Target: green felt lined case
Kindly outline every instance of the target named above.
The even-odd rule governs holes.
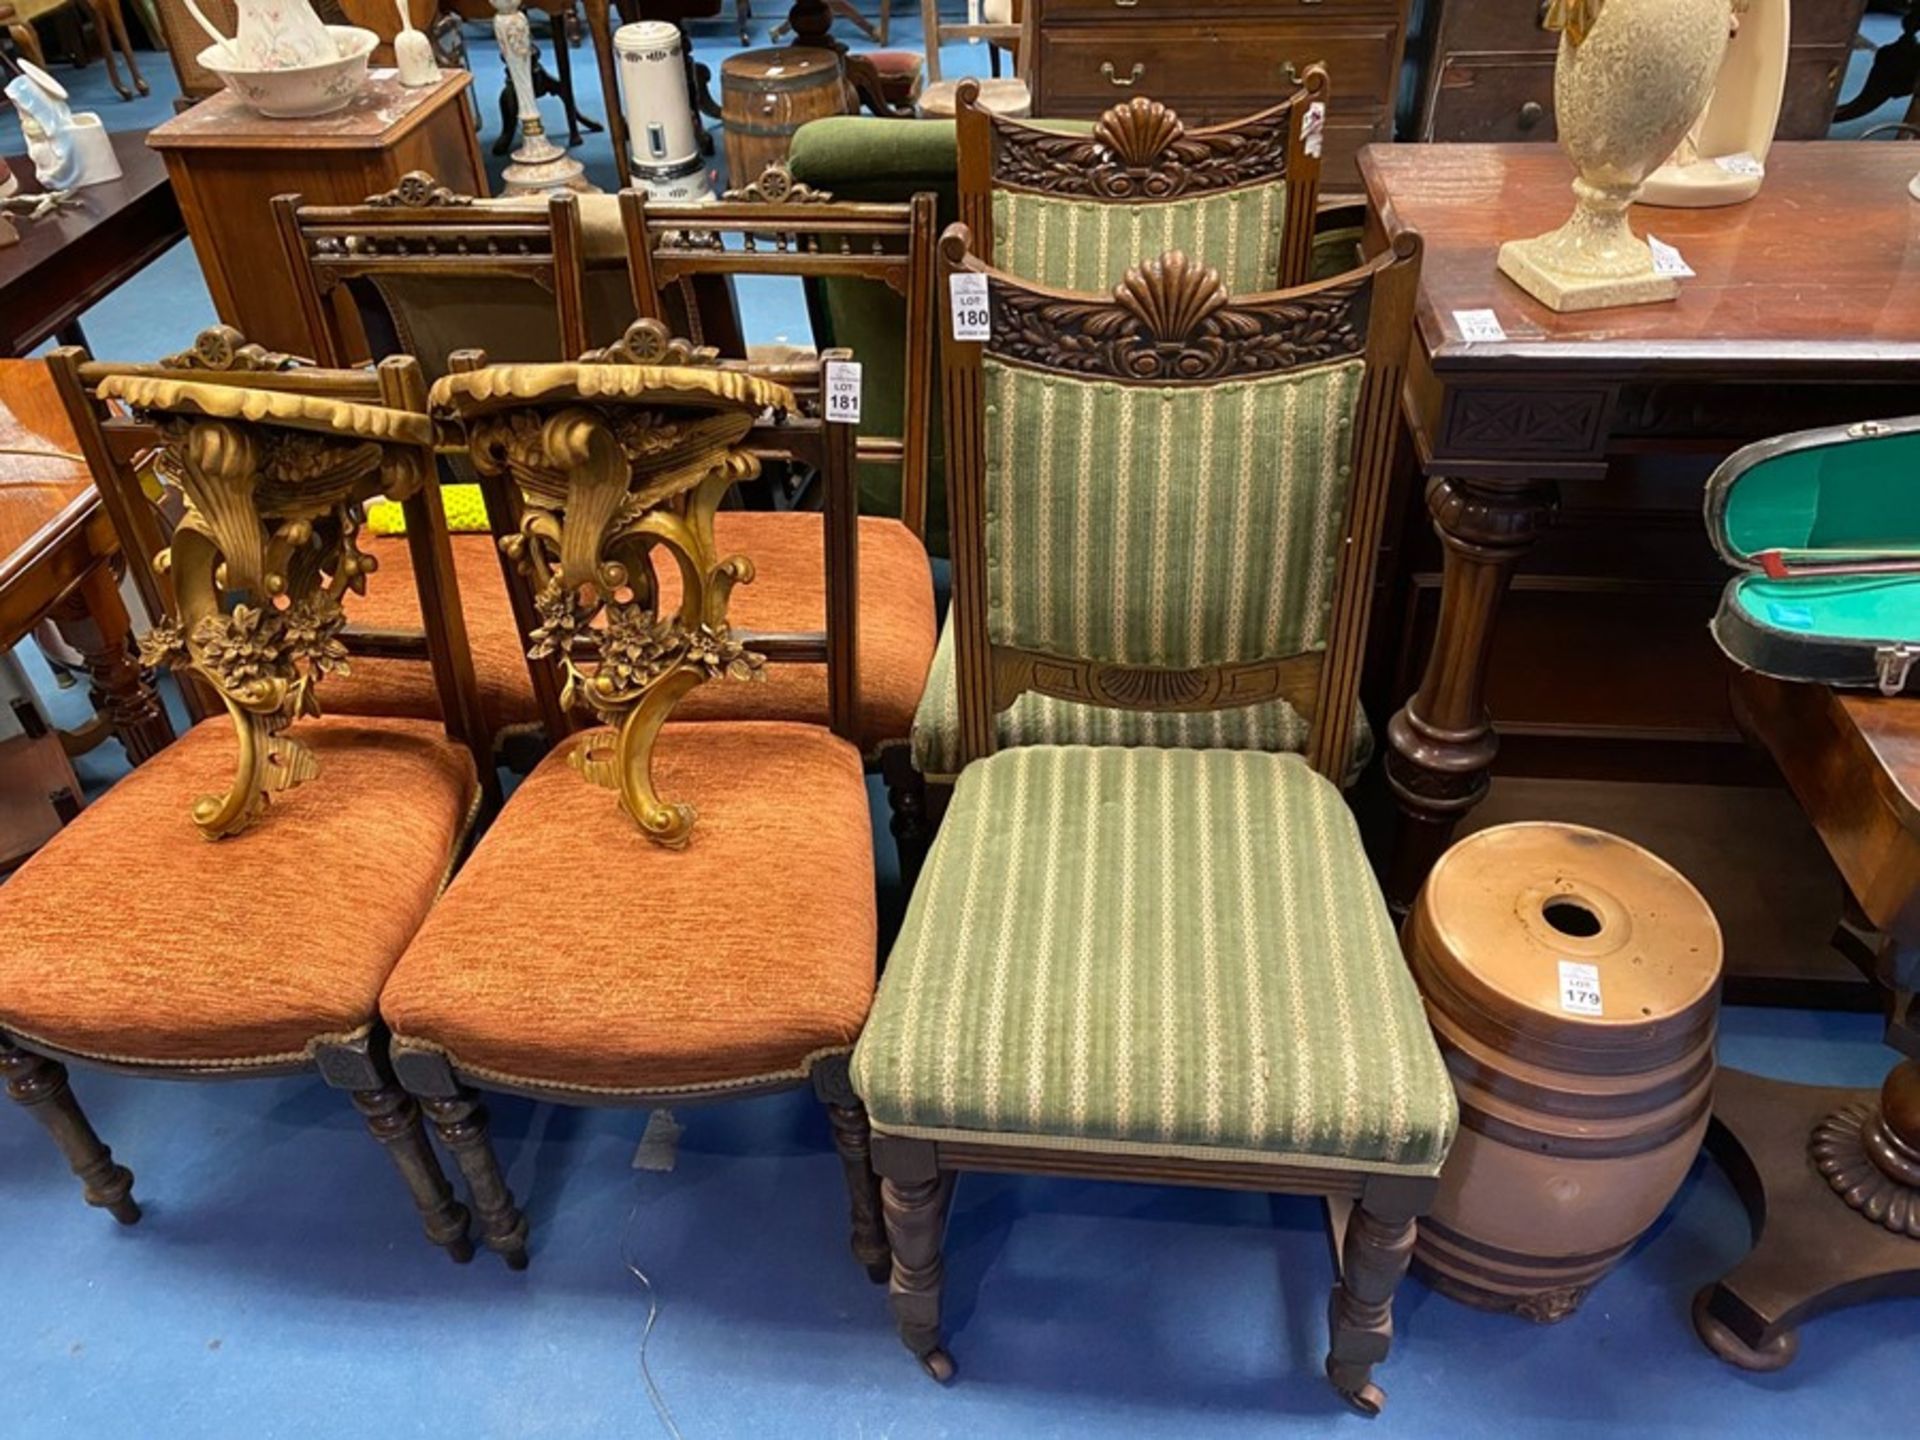
[[[1722,558],[1742,572],[1726,586],[1711,629],[1722,649],[1740,666],[1783,679],[1898,693],[1905,690],[1920,654],[1920,417],[1793,433],[1745,447],[1720,464],[1706,485],[1705,514],[1710,535]]]

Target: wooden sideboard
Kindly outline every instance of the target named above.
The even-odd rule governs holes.
[[[1037,117],[1090,119],[1133,95],[1149,96],[1173,107],[1188,123],[1216,123],[1270,107],[1293,91],[1295,76],[1317,61],[1329,70],[1332,98],[1326,131],[1323,186],[1330,193],[1358,194],[1357,152],[1365,143],[1392,139],[1394,103],[1405,40],[1408,0],[1031,0],[1035,43],[1028,76]]]
[[[391,189],[408,171],[424,170],[455,191],[485,196],[487,180],[465,91],[473,83],[470,72],[448,70],[434,86],[403,89],[392,71],[379,72],[344,110],[310,119],[263,119],[225,91],[200,101],[151,132],[147,142],[163,156],[219,318],[270,350],[312,356],[317,349],[294,288],[268,203],[275,195],[293,193],[316,205],[349,205]]]
[[[1423,140],[1486,142],[1555,139],[1553,77],[1559,34],[1542,28],[1547,0],[1426,0],[1419,14],[1414,48],[1422,58],[1418,116],[1407,132]],[[1775,135],[1784,140],[1823,139],[1830,125],[1840,85],[1867,0],[1794,0],[1785,101]]]

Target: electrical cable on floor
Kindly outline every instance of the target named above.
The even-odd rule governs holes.
[[[631,1238],[644,1197],[639,1190],[642,1172],[669,1172],[674,1168],[680,1129],[669,1110],[656,1110],[650,1113],[647,1125],[633,1160],[636,1195],[620,1235],[619,1256],[626,1269],[639,1283],[648,1297],[648,1311],[639,1344],[638,1360],[641,1376],[656,1415],[671,1440],[685,1440],[649,1366],[648,1348],[661,1308],[655,1284],[632,1256]]]

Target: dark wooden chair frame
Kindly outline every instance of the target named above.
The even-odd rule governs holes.
[[[992,340],[968,343],[943,332],[942,363],[954,534],[954,606],[963,757],[970,762],[994,752],[993,716],[1027,689],[1085,703],[1148,709],[1206,710],[1284,695],[1312,719],[1308,758],[1320,773],[1337,780],[1348,749],[1411,330],[1421,247],[1410,232],[1370,264],[1318,285],[1229,299],[1216,275],[1175,254],[1139,266],[1109,299],[1052,290],[995,271],[971,253],[968,229],[955,224],[940,246],[942,291],[961,270],[987,276]],[[1364,356],[1366,368],[1355,419],[1352,476],[1327,649],[1281,659],[1178,670],[1122,665],[993,645],[987,630],[983,359],[1071,378],[1156,387],[1256,378]],[[892,1134],[876,1127],[870,1140],[894,1262],[889,1298],[902,1340],[937,1380],[954,1374],[941,1331],[942,1237],[954,1175],[969,1170],[1145,1181],[1320,1196],[1328,1200],[1338,1275],[1330,1303],[1329,1377],[1357,1408],[1375,1414],[1384,1398],[1370,1374],[1390,1349],[1392,1296],[1411,1258],[1416,1219],[1431,1206],[1438,1179],[1377,1171],[1155,1157],[996,1144],[990,1135],[962,1142]],[[1212,297],[1157,312],[1194,317],[1182,333],[1157,331],[1137,306],[1138,292]]]
[[[376,1018],[370,1034],[358,1040],[316,1044],[302,1061],[239,1065],[119,1063],[74,1053],[0,1030],[0,1065],[10,1097],[41,1119],[84,1187],[86,1199],[128,1225],[140,1219],[128,1168],[115,1162],[81,1110],[70,1088],[68,1064],[160,1079],[232,1080],[316,1071],[329,1086],[345,1090],[403,1176],[431,1241],[460,1263],[472,1258],[468,1209],[457,1200],[421,1123],[420,1106],[395,1080],[385,1031]],[[319,369],[245,345],[237,333],[223,328],[203,334],[199,348],[153,365],[93,362],[80,347],[59,348],[48,359],[83,450],[127,554],[152,558],[167,544],[160,515],[141,492],[134,465],[157,443],[157,431],[97,397],[97,387],[110,376],[131,375],[206,382],[371,404],[424,413],[426,394],[418,364],[409,357],[394,357],[373,370]],[[446,733],[472,751],[481,788],[481,824],[499,803],[497,776],[486,757],[489,747],[460,610],[445,521],[436,487],[424,486],[403,503],[423,613],[438,618],[420,642],[444,700]],[[156,615],[175,613],[169,580],[148,563],[131,566],[142,596]],[[221,708],[199,682],[183,676],[190,708],[198,719]],[[439,1127],[457,1153],[461,1137]]]
[[[730,191],[720,203],[666,205],[650,203],[640,189],[622,190],[619,200],[637,314],[672,325],[663,299],[669,286],[701,276],[791,276],[807,280],[858,279],[882,282],[907,302],[905,406],[901,437],[859,436],[856,453],[858,461],[896,465],[901,470],[902,522],[924,539],[928,453],[935,358],[932,281],[937,203],[932,193],[919,193],[906,203],[842,203],[794,182],[782,166],[772,166],[750,185]],[[797,366],[792,378],[803,386],[817,377],[814,365]],[[726,236],[739,236],[739,246],[726,248]]]
[[[853,1252],[877,1284],[887,1279],[890,1261],[879,1216],[879,1183],[870,1164],[866,1110],[851,1087],[846,1054],[817,1059],[805,1080],[746,1078],[738,1087],[679,1090],[588,1091],[473,1074],[442,1050],[410,1049],[403,1044],[395,1049],[394,1066],[401,1083],[437,1121],[479,1111],[478,1090],[502,1091],[569,1106],[672,1108],[810,1086],[826,1107],[850,1192]],[[831,729],[849,742],[858,734],[857,633],[858,539],[852,426],[787,415],[753,427],[744,443],[757,457],[813,465],[820,472],[825,496],[824,561],[827,590],[827,628],[822,632],[778,634],[735,631],[737,638],[772,663],[823,663],[828,667]],[[516,1270],[527,1265],[527,1221],[515,1203],[484,1131],[464,1147],[453,1145],[470,1185],[485,1242]],[[482,473],[483,492],[497,538],[518,536],[523,503],[507,475]],[[476,350],[451,356],[451,371],[461,373],[485,368],[485,356]],[[532,601],[530,582],[516,571],[508,580],[520,600]],[[581,804],[607,803],[606,795],[581,781]],[[546,672],[550,689],[555,660],[529,660],[530,669]],[[832,350],[821,357],[822,365],[848,353]],[[570,733],[563,716],[554,735]]]
[[[619,196],[637,314],[671,324],[663,298],[669,285],[697,285],[711,277],[782,274],[807,280],[860,279],[884,283],[907,303],[903,431],[899,438],[864,435],[857,440],[857,461],[899,465],[901,473],[901,521],[924,541],[935,356],[933,275],[937,197],[918,192],[906,204],[840,202],[795,181],[784,167],[775,164],[749,185],[729,191],[720,204],[650,205],[641,190],[623,190]],[[882,745],[876,758],[888,791],[892,832],[907,857],[919,857],[929,840],[927,788],[911,762],[910,746],[902,740]],[[806,394],[819,381],[816,368],[806,364],[780,376]],[[741,242],[728,249],[723,237],[733,235]]]
[[[1319,150],[1304,131],[1310,105],[1328,105],[1330,86],[1326,68],[1314,63],[1301,74],[1297,92],[1279,105],[1220,125],[1186,129],[1172,108],[1143,96],[1106,110],[1088,133],[1048,128],[1045,122],[1010,119],[980,106],[978,81],[963,80],[956,91],[959,218],[971,231],[976,255],[993,264],[993,192],[1018,191],[1055,199],[1122,205],[1184,200],[1284,179],[1288,182],[1281,251],[1273,284],[1282,288],[1305,283],[1310,278],[1321,166]]]
[[[583,239],[577,197],[570,192],[555,196],[545,209],[477,206],[474,197],[447,189],[422,171],[405,176],[393,190],[352,206],[306,206],[297,195],[277,196],[270,206],[309,332],[317,338],[320,364],[361,364],[367,357],[348,352],[359,347],[343,316],[358,312],[349,292],[356,283],[396,277],[531,281],[555,297],[556,357],[579,355],[589,344],[585,311]]]

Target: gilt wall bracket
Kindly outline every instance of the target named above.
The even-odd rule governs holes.
[[[320,714],[314,689],[325,676],[350,668],[342,640],[344,594],[363,592],[378,563],[356,545],[365,501],[379,495],[405,499],[422,484],[433,433],[425,417],[361,403],[191,379],[123,374],[103,379],[98,392],[156,427],[159,438],[158,473],[185,496],[185,512],[154,566],[170,574],[178,607],[142,640],[142,662],[192,671],[214,689],[233,717],[239,748],[234,780],[225,794],[201,796],[191,806],[194,823],[208,840],[238,834],[258,818],[271,795],[297,786],[319,772],[314,754],[286,733],[297,719]],[[285,370],[284,358],[215,334],[204,337],[185,373]]]
[[[495,366],[447,375],[432,390],[434,414],[463,423],[472,460],[484,474],[508,476],[524,499],[522,525],[501,544],[533,589],[540,623],[530,636],[529,657],[551,660],[562,672],[562,704],[586,709],[614,730],[611,738],[589,733],[570,760],[586,779],[611,789],[647,837],[673,849],[689,843],[696,815],[693,805],[660,797],[652,774],[653,744],[680,697],[710,678],[758,679],[765,661],[734,639],[726,617],[731,589],[753,578],[751,560],[717,553],[713,517],[731,485],[757,476],[760,463],[742,444],[760,412],[798,408],[793,393],[673,339],[659,323],[642,319],[617,346],[588,353],[579,363]],[[680,600],[677,613],[661,615],[654,550],[679,570]]]

